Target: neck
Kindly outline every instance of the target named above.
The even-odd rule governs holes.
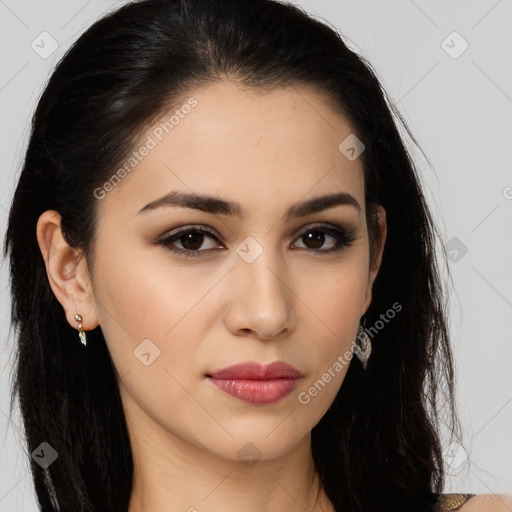
[[[226,459],[213,452],[190,443],[165,429],[146,416],[144,420],[130,421],[127,414],[127,419],[131,442],[134,467],[134,481],[128,512],[173,512],[177,511],[196,512],[226,512],[243,510],[247,512],[273,512],[277,510],[323,512],[333,512],[334,508],[321,488],[312,457],[310,433],[299,441],[291,450],[279,457],[271,459],[262,458],[251,462]]]

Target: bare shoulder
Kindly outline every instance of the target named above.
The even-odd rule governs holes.
[[[512,495],[507,495],[503,494],[499,495],[495,494],[482,494],[474,496],[470,499],[460,508],[460,512],[512,512]]]

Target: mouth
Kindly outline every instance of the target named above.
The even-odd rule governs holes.
[[[256,362],[249,362],[234,365],[206,375],[209,381],[223,392],[248,403],[259,405],[271,404],[280,400],[286,396],[297,386],[299,381],[304,376],[297,369],[281,361],[277,361],[268,365],[262,365]]]

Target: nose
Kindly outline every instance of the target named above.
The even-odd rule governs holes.
[[[293,330],[295,321],[295,313],[294,304],[296,299],[291,287],[289,274],[286,270],[285,263],[280,259],[269,249],[258,248],[253,241],[253,246],[249,248],[249,252],[236,257],[234,267],[229,274],[228,286],[230,299],[230,306],[224,320],[228,329],[233,335],[242,336],[249,336],[265,340],[269,340],[286,336]],[[256,249],[260,254],[253,260],[245,256]]]

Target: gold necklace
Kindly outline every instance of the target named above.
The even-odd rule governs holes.
[[[445,494],[440,497],[438,503],[438,508],[440,511],[447,510],[456,510],[457,507],[459,507],[468,501],[473,495],[469,494]]]

